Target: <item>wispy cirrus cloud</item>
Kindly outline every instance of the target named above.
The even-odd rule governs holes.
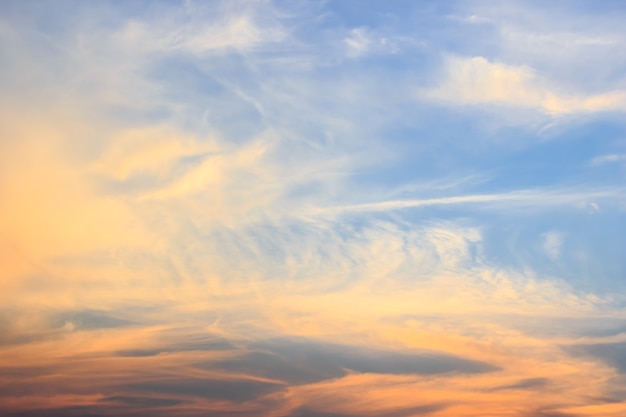
[[[392,33],[385,33],[385,31],[375,30],[365,27],[357,27],[350,30],[343,40],[343,42],[347,50],[348,57],[353,58],[357,58],[373,54],[398,54],[402,49],[409,48],[413,48],[417,46],[423,46],[419,40],[409,37],[405,37]]]
[[[598,205],[593,200],[607,199],[616,201],[622,199],[624,190],[620,188],[616,188],[604,190],[593,189],[587,190],[575,190],[566,188],[561,190],[547,189],[520,190],[497,194],[484,194],[452,196],[436,198],[393,200],[340,206],[333,208],[319,209],[319,213],[381,212],[432,206],[458,205],[484,207],[501,207],[506,206],[510,208],[552,207],[565,206],[576,207],[586,203]]]
[[[591,160],[590,164],[593,166],[597,166],[614,163],[619,163],[626,160],[626,154],[606,154],[608,155],[603,155],[595,157]]]
[[[247,14],[240,14],[221,20],[214,21],[209,24],[191,16],[197,9],[192,7],[187,12],[178,16],[170,17],[161,22],[152,22],[148,25],[141,21],[129,21],[116,36],[120,42],[130,48],[139,50],[143,53],[178,52],[197,54],[217,53],[221,51],[234,50],[240,50],[244,51],[258,46],[281,41],[286,35],[280,27],[259,26],[253,19],[253,9]],[[201,12],[207,13],[200,8]]]

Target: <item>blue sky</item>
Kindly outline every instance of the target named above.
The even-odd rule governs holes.
[[[0,375],[0,405],[10,415],[109,415],[402,416],[618,416],[626,410],[623,346],[626,342],[625,288],[626,132],[626,37],[623,2],[536,1],[184,1],[4,1],[0,8],[0,263],[4,265],[0,285]],[[88,371],[101,376],[87,381]]]

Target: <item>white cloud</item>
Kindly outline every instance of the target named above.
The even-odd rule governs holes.
[[[372,40],[367,32],[366,28],[356,28],[351,30],[349,35],[343,40],[346,46],[348,51],[348,55],[352,57],[357,57],[366,53],[369,49],[371,45]]]
[[[626,92],[619,90],[593,95],[587,95],[579,93],[567,94],[559,92],[531,68],[526,66],[515,66],[491,62],[479,56],[471,58],[449,57],[446,63],[445,75],[439,86],[422,92],[423,97],[456,105],[504,105],[514,107],[537,109],[553,116],[584,112],[593,112],[626,109]]]
[[[452,20],[470,24],[490,24],[494,22],[491,19],[477,14],[470,15],[454,15],[447,17]]]
[[[344,37],[342,41],[346,48],[347,57],[356,58],[370,54],[376,53],[381,54],[394,54],[399,52],[403,47],[419,45],[422,44],[414,38],[377,31],[364,27],[358,27],[351,30],[348,35]]]
[[[564,236],[562,233],[555,231],[550,231],[542,235],[543,240],[542,245],[544,251],[549,258],[554,261],[558,260],[561,257],[564,240]]]
[[[626,162],[626,154],[606,154],[608,155],[603,155],[596,157],[591,160],[591,165],[594,166],[603,165],[613,163]]]
[[[578,68],[569,68],[574,71],[582,68],[586,72],[601,62],[603,67],[610,67],[622,60],[622,53],[624,38],[622,16],[618,13],[588,13],[566,3],[553,2],[547,6],[537,3],[519,2],[495,3],[494,2],[469,2],[463,8],[466,13],[455,15],[468,22],[475,16],[481,21],[490,21],[497,32],[493,33],[500,45],[501,56],[533,63],[533,65],[556,67],[566,70],[566,65],[577,64]],[[579,59],[582,55],[587,59]]]
[[[594,202],[590,202],[588,206],[589,208],[589,213],[592,214],[596,214],[601,212],[602,211],[600,206],[596,203]]]
[[[496,206],[501,208],[505,205],[510,208],[517,207],[545,207],[569,205],[575,206],[582,202],[586,203],[590,199],[609,199],[622,198],[624,194],[624,189],[615,188],[602,190],[594,189],[582,190],[560,189],[547,189],[521,190],[496,194],[470,194],[435,198],[390,200],[324,208],[313,210],[312,214],[332,214],[380,212],[422,207],[469,204],[486,207]]]

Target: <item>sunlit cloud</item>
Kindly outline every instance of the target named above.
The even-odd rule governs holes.
[[[613,91],[600,94],[590,95],[559,93],[538,76],[532,68],[523,66],[514,66],[491,62],[481,56],[470,58],[450,57],[446,64],[446,76],[439,87],[424,93],[425,97],[446,102],[455,105],[502,105],[514,107],[537,109],[553,116],[562,115],[579,112],[592,112],[616,110],[621,111],[626,107],[626,93],[622,91]]]

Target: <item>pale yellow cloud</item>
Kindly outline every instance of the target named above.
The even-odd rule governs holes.
[[[456,105],[501,105],[537,109],[554,116],[583,112],[594,112],[615,110],[620,111],[626,109],[626,92],[620,90],[597,94],[587,94],[579,92],[561,92],[528,66],[517,66],[493,62],[479,56],[471,58],[451,57],[447,59],[443,76],[440,85],[432,89],[421,92],[423,97]]]
[[[73,139],[85,135],[85,126],[80,123],[60,125],[53,122],[54,116],[47,118],[35,113],[24,112],[22,116],[5,120],[3,130],[11,140],[1,144],[3,157],[0,172],[0,212],[0,228],[3,232],[0,257],[4,258],[2,286],[12,286],[24,278],[36,276],[41,278],[54,273],[50,261],[59,257],[78,255],[92,251],[116,250],[141,246],[150,240],[150,234],[137,219],[131,208],[123,201],[99,192],[90,181],[80,148]],[[18,302],[12,291],[2,291],[5,304]]]
[[[134,176],[150,176],[165,181],[169,179],[175,166],[182,158],[203,156],[212,153],[219,152],[220,148],[215,139],[210,137],[199,140],[174,129],[169,126],[150,126],[115,133],[113,137],[109,138],[104,153],[93,165],[94,172],[122,181]]]

